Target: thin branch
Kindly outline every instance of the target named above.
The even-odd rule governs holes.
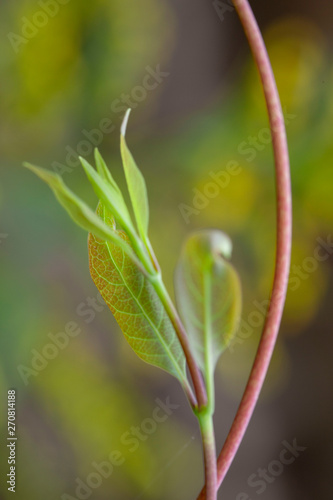
[[[247,0],[234,0],[234,4],[247,37],[259,72],[265,96],[272,136],[276,175],[277,217],[277,240],[275,270],[271,298],[259,346],[249,379],[234,421],[222,450],[218,458],[218,483],[221,484],[237,452],[247,428],[255,407],[265,379],[276,341],[281,321],[287,289],[290,264],[292,229],[292,212],[289,158],[285,127],[281,104],[273,72],[264,42],[255,18]],[[204,499],[206,493],[202,492],[199,498]]]

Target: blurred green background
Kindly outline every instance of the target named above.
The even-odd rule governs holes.
[[[2,1],[0,9],[0,149],[1,371],[0,425],[1,429],[0,499],[12,498],[7,489],[6,408],[7,389],[17,390],[17,498],[27,500],[89,498],[96,500],[193,500],[202,484],[201,446],[196,423],[176,381],[161,371],[142,363],[126,344],[110,312],[100,302],[88,272],[87,235],[73,224],[46,186],[20,165],[26,160],[61,172],[65,181],[94,207],[97,202],[76,160],[79,153],[91,161],[93,145],[98,145],[116,179],[124,186],[119,150],[119,129],[125,106],[133,107],[127,140],[147,181],[151,208],[150,237],[161,263],[168,288],[172,290],[173,272],[183,238],[194,228],[217,227],[230,234],[234,242],[233,262],[241,274],[244,297],[243,325],[235,341],[219,364],[217,375],[217,440],[221,447],[234,416],[255,352],[263,320],[261,304],[268,298],[272,280],[275,238],[274,170],[264,102],[256,71],[234,10],[225,2],[177,0],[98,0]],[[247,483],[249,476],[279,457],[283,441],[295,440],[307,450],[267,485],[261,499],[329,499],[332,443],[332,288],[333,80],[332,41],[330,29],[333,7],[323,0],[316,2],[284,1],[272,6],[260,0],[252,3],[268,45],[286,117],[292,168],[294,227],[291,278],[281,334],[261,400],[238,455],[221,490],[221,499],[237,499],[241,491],[256,499],[256,490]],[[157,406],[156,397],[179,406],[152,430],[147,423]],[[121,453],[125,462],[99,481],[94,463],[106,462],[115,450]],[[137,426],[148,430],[132,446],[124,444],[123,436]],[[62,336],[69,323],[75,323],[77,336]],[[93,481],[77,497],[76,485]],[[62,348],[55,346],[54,338],[63,338]]]

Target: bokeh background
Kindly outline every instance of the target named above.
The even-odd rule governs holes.
[[[225,2],[194,0],[118,0],[37,2],[30,0],[2,1],[0,20],[0,150],[1,363],[0,382],[1,470],[0,499],[12,498],[5,483],[8,470],[6,442],[6,395],[9,388],[17,389],[18,462],[16,498],[27,500],[89,498],[96,500],[194,500],[203,482],[201,447],[197,426],[178,383],[166,374],[141,362],[126,344],[110,312],[96,300],[97,292],[89,276],[86,234],[74,225],[43,183],[20,165],[26,160],[61,172],[65,181],[94,207],[97,201],[75,158],[78,152],[89,160],[95,140],[120,184],[124,186],[119,151],[119,129],[126,99],[133,108],[127,139],[148,183],[151,212],[150,236],[163,268],[167,286],[172,291],[173,271],[183,239],[192,229],[215,226],[230,234],[234,242],[233,262],[241,274],[244,296],[243,327],[232,347],[225,353],[218,366],[216,427],[219,448],[225,439],[246,382],[261,331],[262,317],[257,305],[268,298],[272,279],[275,237],[274,171],[264,103],[256,71],[234,10]],[[315,2],[294,0],[273,3],[257,0],[252,3],[267,43],[286,116],[292,168],[294,226],[291,280],[280,337],[266,384],[243,444],[221,490],[220,499],[326,499],[332,496],[331,480],[333,431],[332,244],[333,71],[331,27],[333,4],[324,0]],[[120,437],[152,416],[158,398],[179,406],[151,435],[145,435],[134,452],[122,444]],[[278,459],[285,441],[294,441],[306,448],[295,461],[268,482],[263,493],[248,484],[248,478]],[[126,460],[95,488],[78,497],[75,492],[78,478],[83,481],[115,450],[120,450]],[[68,322],[75,322],[81,332],[36,371],[31,372],[33,357],[51,343],[50,336],[63,332]],[[237,166],[237,175],[231,175],[217,191],[212,184],[212,172],[224,179],[229,161]],[[141,90],[147,74],[157,69],[164,73],[155,89]]]

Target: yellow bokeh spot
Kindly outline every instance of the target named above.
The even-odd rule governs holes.
[[[258,188],[258,184],[255,176],[249,165],[238,165],[237,175],[230,175],[223,178],[223,184],[219,185],[215,178],[207,176],[199,181],[196,185],[197,190],[207,199],[207,203],[206,207],[202,209],[198,215],[198,222],[207,225],[223,226],[225,228],[236,228],[243,227],[249,217],[257,196]],[[223,167],[218,168],[216,167],[210,170],[216,173],[223,171],[227,172]],[[192,204],[195,208],[195,203]]]
[[[317,81],[325,60],[325,48],[322,34],[316,26],[310,22],[300,19],[292,18],[279,21],[272,25],[265,33],[265,39],[280,94],[282,104],[286,112],[297,113],[298,109],[302,111],[302,118],[299,122],[304,123],[304,113],[306,108],[317,95]],[[252,63],[246,82],[250,99],[251,114],[265,116],[266,111],[261,89],[258,80],[257,70]]]
[[[284,314],[284,318],[290,328],[297,332],[303,328],[313,320],[317,312],[327,287],[327,274],[325,271],[325,262],[321,262],[316,259],[315,253],[315,249],[318,245],[314,237],[312,248],[309,242],[301,239],[295,236],[293,243],[291,266],[288,290]]]

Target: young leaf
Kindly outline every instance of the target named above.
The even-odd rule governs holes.
[[[99,163],[99,168],[101,172],[103,168],[103,173],[102,177],[84,158],[79,157],[80,161],[91,184],[95,192],[101,201],[106,205],[117,221],[125,229],[133,234],[135,233],[130,216],[122,195],[118,187],[111,176],[108,176],[103,166]],[[108,180],[104,179],[108,177]],[[111,184],[110,179],[112,179]]]
[[[110,171],[107,166],[98,149],[96,148],[95,147],[94,153],[95,161],[98,174],[106,181],[110,184],[117,194],[118,195],[122,196],[121,192],[116,182],[112,176]]]
[[[54,173],[28,163],[24,163],[24,166],[36,174],[50,186],[59,202],[66,210],[74,221],[81,227],[100,238],[113,243],[121,247],[122,249],[139,268],[142,269],[141,263],[130,246],[120,237],[118,233],[108,226],[96,215],[94,211],[71,191],[64,183],[61,177]]]
[[[177,336],[166,312],[150,281],[137,269],[119,247],[94,236],[90,234],[88,239],[90,268],[91,275],[97,287],[108,306],[114,315],[128,342],[139,357],[149,363],[165,370],[179,379],[182,384],[188,384],[185,369],[185,357]],[[106,225],[114,228],[114,221],[111,214],[101,202],[97,211]],[[124,231],[117,232],[127,243],[129,241]]]
[[[127,146],[125,138],[126,131],[130,110],[128,109],[124,118],[121,130],[121,153],[125,175],[134,213],[141,238],[145,241],[148,232],[149,214],[148,198],[146,184],[142,174],[138,168],[132,155]]]
[[[207,373],[213,371],[218,359],[232,338],[239,321],[241,309],[241,290],[239,278],[232,265],[224,259],[230,257],[232,247],[230,239],[220,231],[214,230],[197,231],[187,239],[176,272],[175,282],[177,303],[186,329],[190,338],[196,360],[202,370]]]

